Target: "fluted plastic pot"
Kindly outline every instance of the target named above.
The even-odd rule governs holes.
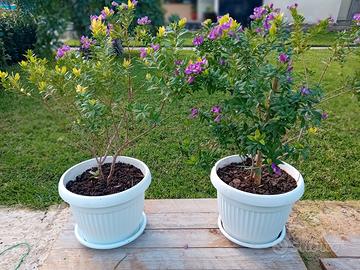
[[[211,174],[211,182],[217,190],[217,198],[219,214],[219,225],[225,236],[234,242],[248,247],[257,248],[269,247],[278,243],[277,239],[283,239],[285,235],[285,226],[292,208],[295,202],[300,199],[304,192],[304,183],[302,175],[293,167],[285,162],[278,166],[285,171],[296,180],[297,184],[296,188],[286,193],[275,195],[264,195],[248,193],[234,188],[222,181],[217,174],[217,170],[230,164],[242,162],[247,157],[242,157],[235,155],[226,157],[218,161],[212,169]]]
[[[61,198],[69,204],[76,223],[75,228],[75,234],[80,243],[91,248],[102,249],[108,249],[118,247],[126,244],[137,238],[142,232],[146,224],[146,218],[144,212],[144,202],[145,192],[151,182],[151,174],[146,164],[139,160],[131,157],[119,156],[116,161],[135,166],[142,171],[144,177],[138,184],[127,190],[114,194],[102,196],[85,196],[76,194],[66,189],[66,184],[88,169],[98,166],[95,159],[87,160],[76,165],[67,170],[62,176],[59,182],[58,188]],[[113,158],[109,155],[105,161],[106,164],[112,162]]]

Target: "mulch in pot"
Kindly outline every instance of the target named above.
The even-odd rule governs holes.
[[[276,175],[273,171],[266,166],[262,167],[262,180],[261,185],[256,186],[250,176],[251,172],[250,168],[252,164],[251,158],[247,158],[244,162],[238,163],[232,163],[224,167],[217,170],[217,174],[221,180],[230,186],[242,191],[255,194],[270,195],[280,194],[288,192],[296,188],[297,187],[297,183],[295,179],[284,171],[282,169],[280,175]]]
[[[94,172],[98,171],[97,166],[87,170],[80,175],[75,178],[77,179],[67,182],[66,188],[70,191],[76,194],[88,196],[100,196],[113,194],[121,192],[131,188],[140,182],[144,177],[144,176],[141,170],[132,165],[119,162],[120,163],[116,163],[114,173],[112,178],[108,184],[103,180],[95,176],[90,172]],[[110,171],[111,163],[107,163],[102,166],[102,170],[105,178],[109,175]]]

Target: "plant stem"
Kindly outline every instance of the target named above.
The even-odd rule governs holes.
[[[254,182],[257,186],[261,185],[261,180],[262,174],[261,176],[262,164],[262,155],[260,151],[257,151],[257,153],[255,159],[255,169],[253,173],[254,173],[252,177],[253,177]]]

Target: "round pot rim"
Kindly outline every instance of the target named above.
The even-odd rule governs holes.
[[[301,198],[304,192],[304,181],[302,176],[300,172],[295,168],[289,164],[284,162],[278,166],[285,171],[295,179],[297,183],[297,187],[294,189],[288,192],[280,194],[270,195],[255,194],[239,190],[230,186],[221,180],[217,174],[217,169],[222,167],[230,163],[223,164],[231,158],[234,162],[243,160],[244,156],[232,155],[233,156],[228,156],[221,159],[216,162],[211,171],[210,179],[212,183],[219,193],[227,197],[238,202],[250,205],[264,207],[278,207],[287,205],[292,204]]]
[[[75,165],[70,168],[64,172],[59,181],[58,186],[58,191],[60,196],[63,200],[71,205],[84,208],[100,208],[109,207],[127,202],[138,196],[146,190],[149,186],[151,182],[151,174],[149,169],[145,163],[135,158],[124,156],[117,156],[117,162],[121,161],[121,162],[129,164],[134,166],[141,170],[144,175],[144,177],[139,183],[127,190],[120,192],[112,194],[99,196],[87,196],[74,193],[70,191],[66,188],[65,181],[69,174],[80,167],[85,167],[86,169],[81,171],[80,174],[86,170],[92,167],[96,166],[96,159],[94,158],[86,160]],[[107,156],[105,162],[106,163],[111,162],[113,158],[112,156]]]

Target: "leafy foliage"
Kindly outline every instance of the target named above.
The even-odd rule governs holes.
[[[2,11],[0,14],[0,66],[4,66],[13,63],[15,63],[23,59],[23,55],[28,49],[32,49],[36,41],[36,37],[35,32],[36,27],[34,21],[25,14],[20,8],[16,10],[8,11]]]
[[[93,14],[100,13],[104,6],[110,6],[113,1],[111,0],[80,0],[76,1],[70,1],[73,7],[71,11],[71,18],[74,23],[75,29],[78,33],[87,34],[90,32],[89,25],[89,17]],[[164,12],[162,8],[161,0],[143,0],[139,2],[135,14],[136,18],[147,16],[151,19],[152,23],[152,30],[155,30],[155,28],[164,24]],[[127,1],[116,1],[119,3],[127,3]],[[133,23],[131,28],[135,28],[135,23]]]
[[[261,184],[261,168],[264,163],[270,166],[275,172],[282,159],[293,157],[297,158],[301,155],[306,156],[308,152],[304,135],[311,135],[315,133],[322,120],[327,118],[327,114],[319,109],[318,105],[323,98],[322,82],[329,65],[334,61],[344,63],[346,56],[352,50],[349,46],[359,34],[357,24],[351,31],[342,34],[345,38],[340,38],[331,48],[332,54],[324,65],[324,69],[319,78],[314,78],[314,74],[303,62],[303,68],[295,72],[292,64],[293,59],[301,59],[303,54],[310,49],[309,43],[313,36],[325,30],[330,19],[323,20],[304,33],[303,27],[304,17],[297,12],[297,6],[289,6],[294,22],[293,28],[289,30],[283,19],[283,14],[271,6],[257,7],[252,16],[253,21],[250,28],[243,29],[235,20],[226,15],[218,19],[218,23],[205,22],[203,28],[197,38],[197,54],[208,61],[208,69],[195,77],[194,89],[205,88],[211,93],[218,91],[224,92],[224,99],[210,110],[205,110],[200,113],[201,119],[208,122],[214,128],[214,133],[222,144],[237,150],[240,155],[249,155],[253,156],[252,176],[256,184]],[[346,92],[353,91],[359,77],[353,76],[352,84],[346,83],[341,90]]]
[[[20,78],[19,73],[0,72],[0,78],[5,89],[17,91],[31,97],[40,98],[51,108],[53,103],[61,107],[60,113],[74,126],[74,130],[82,139],[79,143],[80,147],[89,151],[98,162],[98,174],[102,180],[111,179],[117,156],[120,155],[140,138],[146,135],[153,129],[160,124],[163,110],[166,104],[181,91],[179,82],[172,80],[174,69],[169,68],[174,65],[174,57],[180,55],[176,54],[171,58],[167,57],[175,50],[180,52],[181,38],[185,31],[185,23],[174,24],[167,29],[160,27],[161,35],[151,38],[149,25],[147,20],[143,20],[136,28],[135,35],[131,35],[130,27],[135,18],[136,1],[129,1],[128,3],[117,6],[113,9],[106,7],[102,10],[101,15],[92,17],[91,24],[92,37],[81,37],[81,50],[71,50],[69,46],[64,45],[57,50],[55,67],[46,59],[39,58],[29,50],[26,57],[28,61],[22,61],[20,65],[26,75],[25,84]],[[143,68],[155,73],[162,72],[157,75],[158,81],[149,80],[151,90],[160,96],[155,105],[144,103],[136,98],[137,92],[143,90],[143,86],[134,87],[134,81],[138,74],[135,65],[138,61],[142,64]],[[148,57],[154,59],[145,62],[132,52],[130,47],[133,42],[142,39],[160,43],[145,49]],[[104,177],[101,167],[108,155],[114,155],[112,167],[108,176]],[[115,53],[113,44],[115,40],[121,40],[127,51],[122,54]],[[144,60],[143,51],[140,55]]]

